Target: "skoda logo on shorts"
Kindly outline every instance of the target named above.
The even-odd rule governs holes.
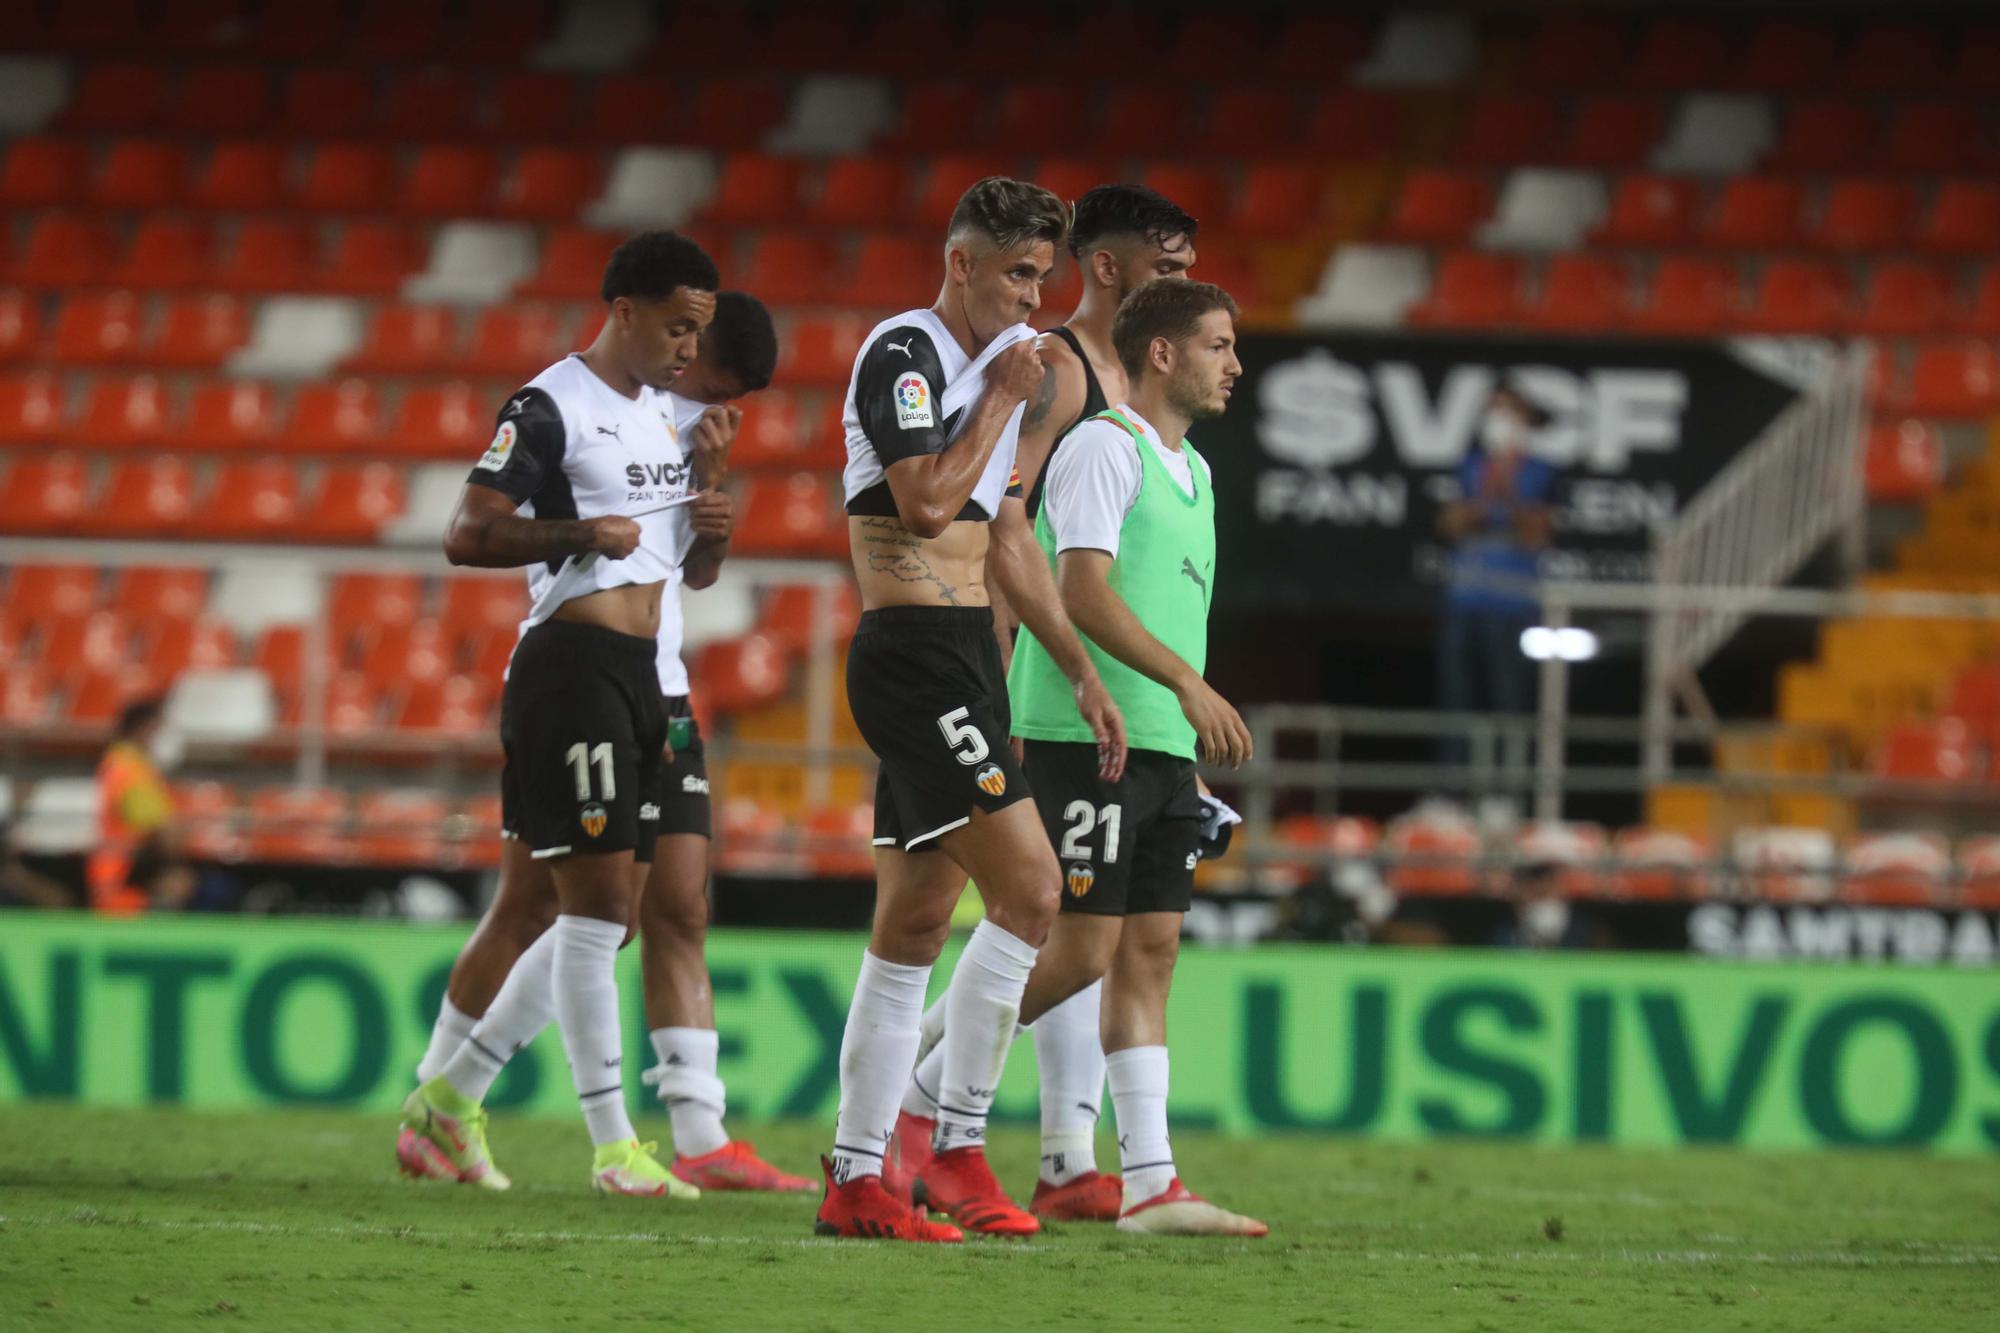
[[[1066,875],[1066,882],[1069,893],[1074,897],[1080,898],[1087,895],[1094,885],[1095,873],[1093,867],[1087,863],[1079,862],[1069,865]]]
[[[608,813],[603,805],[596,803],[587,804],[581,811],[579,818],[582,828],[589,837],[596,838],[604,832],[608,822]]]
[[[1005,774],[997,764],[988,763],[977,772],[976,780],[981,789],[991,796],[997,797],[1005,793],[1007,784]]]

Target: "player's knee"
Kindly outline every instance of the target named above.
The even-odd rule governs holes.
[[[705,941],[711,912],[705,894],[666,893],[649,890],[642,898],[639,913],[641,930],[650,938],[670,939],[681,943],[698,946]]]
[[[941,910],[925,910],[900,913],[892,920],[876,920],[870,949],[885,960],[910,965],[923,965],[934,961],[941,954],[950,934],[952,913],[947,903]]]

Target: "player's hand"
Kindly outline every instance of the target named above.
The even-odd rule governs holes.
[[[1074,686],[1074,696],[1082,719],[1097,739],[1100,778],[1113,783],[1122,777],[1127,757],[1127,742],[1122,714],[1097,675],[1093,672]]]
[[[1178,695],[1183,714],[1196,731],[1198,756],[1207,762],[1235,769],[1252,757],[1252,741],[1246,726],[1235,709],[1203,681],[1197,678]]]
[[[619,515],[608,515],[583,520],[588,532],[587,553],[601,554],[612,559],[622,559],[637,549],[641,538],[641,527],[635,519]]]
[[[720,490],[703,490],[691,506],[691,528],[698,538],[718,542],[727,540],[733,529],[733,502],[728,492]]]
[[[1040,388],[1045,369],[1036,340],[1029,338],[1017,342],[1000,353],[991,364],[987,373],[987,386],[1010,403],[1029,400]]]
[[[728,454],[740,430],[743,414],[738,407],[717,404],[706,409],[691,430],[691,462],[702,489],[717,488],[726,477]]]

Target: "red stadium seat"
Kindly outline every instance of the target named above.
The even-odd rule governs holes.
[[[91,155],[88,145],[81,141],[29,138],[16,139],[8,148],[4,169],[0,171],[0,205],[24,208],[62,206],[81,202],[87,190]]]
[[[270,76],[265,69],[250,65],[237,64],[189,68],[184,72],[180,91],[165,119],[166,128],[177,132],[207,137],[254,134],[268,125],[272,110],[272,90]]]
[[[50,456],[15,457],[0,476],[0,532],[28,535],[74,532],[76,523],[89,509],[93,490],[88,466],[79,454],[58,454]],[[18,576],[10,586],[8,611],[17,613]]]
[[[286,189],[288,150],[285,144],[260,140],[235,140],[217,143],[189,191],[189,202],[200,208],[241,212],[267,211],[279,207]]]
[[[279,441],[280,418],[271,387],[262,381],[214,381],[198,384],[193,392],[187,424],[176,443],[189,450],[238,450],[270,448]]]
[[[93,448],[140,448],[158,445],[166,439],[174,425],[173,399],[161,381],[152,375],[132,378],[101,377],[90,385],[80,417],[71,434]]]
[[[798,215],[805,164],[803,159],[757,152],[732,153],[724,159],[715,192],[701,208],[701,216],[708,221],[729,224],[770,225],[787,223]]]
[[[1194,143],[1197,152],[1220,157],[1242,158],[1268,156],[1290,151],[1303,139],[1306,120],[1303,107],[1290,89],[1250,85],[1220,89],[1210,106],[1205,127]]]
[[[6,604],[9,615],[33,619],[72,618],[81,617],[98,606],[101,592],[101,570],[93,565],[62,565],[33,564],[16,566],[6,584]]]
[[[28,359],[37,349],[41,325],[39,302],[27,294],[14,291],[0,291],[0,365]]]
[[[834,272],[839,256],[832,239],[821,232],[782,232],[765,230],[741,279],[742,286],[772,305],[807,305],[825,302],[835,289]]]
[[[743,423],[730,457],[731,467],[748,470],[813,468],[836,469],[843,465],[845,458],[843,437],[837,425],[828,430],[824,413],[811,412],[799,396],[777,389],[743,401]],[[831,401],[836,409],[839,401],[830,397],[821,399],[822,408]]]
[[[686,141],[723,149],[746,149],[760,142],[782,117],[788,102],[788,87],[778,79],[759,73],[723,75],[704,79],[694,90],[685,128]]]
[[[423,605],[423,585],[419,576],[404,574],[349,573],[334,576],[328,603],[329,646],[337,660],[358,662],[385,630],[407,626],[415,621]],[[292,652],[285,644],[273,645],[273,651]]]
[[[1391,822],[1385,831],[1384,848],[1391,861],[1387,879],[1397,893],[1418,896],[1456,896],[1478,892],[1481,877],[1479,833],[1468,818],[1424,811],[1403,816]]]
[[[444,593],[439,622],[453,643],[482,640],[493,634],[512,636],[529,610],[525,587],[518,578],[486,578],[473,576],[448,579],[443,584]]]
[[[160,538],[187,535],[197,506],[197,487],[193,470],[184,458],[168,455],[120,463],[111,473],[100,500],[73,521],[76,529],[85,535]]]
[[[1972,780],[1981,774],[1976,739],[1964,722],[1954,717],[1901,723],[1889,732],[1878,765],[1881,776],[1914,781],[1956,783]]]
[[[235,665],[239,653],[234,632],[228,625],[219,621],[186,619],[156,625],[145,649],[145,663],[157,681],[164,684],[188,670],[211,670]]]
[[[1869,105],[1849,99],[1823,98],[1802,101],[1794,105],[1786,116],[1777,143],[1766,165],[1770,168],[1791,171],[1822,171],[1867,167],[1875,158],[1874,147],[1878,133],[1875,113]]]
[[[1546,329],[1604,330],[1621,327],[1629,316],[1631,281],[1628,270],[1614,257],[1589,254],[1565,254],[1553,256],[1545,266],[1540,297],[1522,313],[1525,324]]]
[[[116,281],[132,287],[160,289],[199,287],[205,283],[214,266],[214,235],[208,223],[197,219],[172,216],[141,221],[127,256],[112,275]]]
[[[1902,405],[1918,414],[1961,419],[1983,417],[2000,409],[2000,358],[1992,344],[1978,341],[1928,343],[1918,346],[1912,362],[1908,390]]]
[[[151,626],[163,621],[193,622],[207,605],[209,586],[209,572],[199,567],[129,567],[116,575],[110,606],[128,623],[139,626]]]
[[[332,141],[321,143],[312,153],[305,175],[292,199],[296,207],[315,212],[378,212],[388,207],[395,189],[394,161],[389,148],[369,143]]]
[[[0,444],[44,443],[62,433],[65,425],[65,396],[61,380],[45,372],[0,376]]]
[[[1864,461],[1866,492],[1872,501],[1890,503],[1919,501],[1935,493],[1944,478],[1943,440],[1935,423],[1913,418],[1877,420],[1868,431]]]
[[[473,85],[469,74],[450,67],[438,66],[411,71],[393,79],[377,105],[373,129],[384,136],[403,140],[455,138],[472,132]]]
[[[167,103],[167,77],[171,68],[159,63],[116,61],[85,64],[76,91],[60,118],[61,127],[74,130],[112,131],[148,128],[159,124]]]
[[[330,676],[324,697],[323,720],[326,730],[333,735],[350,737],[374,731],[382,725],[385,701],[381,692],[362,673],[342,671]],[[281,694],[281,716],[289,723],[298,724],[303,722],[303,700],[296,685]]]
[[[1840,896],[1843,900],[1882,906],[1924,907],[1939,904],[1953,869],[1948,844],[1943,835],[1935,833],[1899,832],[1860,835],[1854,838],[1846,850]]]
[[[1963,720],[1978,733],[2000,740],[2000,661],[1990,661],[1967,668],[1960,673],[1954,685],[1948,710],[1949,715]]]
[[[402,374],[421,374],[441,372],[457,361],[458,330],[455,309],[444,306],[414,306],[390,304],[379,307],[369,325],[362,346],[342,363],[342,370],[349,373]]]
[[[1611,887],[1623,897],[1638,900],[1666,901],[1707,896],[1710,885],[1707,870],[1713,851],[1704,839],[1681,832],[1646,828],[1621,829],[1612,840],[1612,852],[1616,868]]]
[[[397,223],[352,221],[342,225],[329,266],[315,277],[315,285],[327,290],[355,294],[386,295],[398,291],[409,276],[424,269],[429,257],[427,241],[421,230]]]
[[[330,465],[324,472],[315,499],[300,517],[296,531],[309,540],[334,544],[376,542],[383,528],[401,515],[405,507],[405,491],[402,470],[394,464],[378,462]]]
[[[427,788],[362,792],[356,803],[357,849],[361,860],[375,865],[397,865],[427,868],[437,866],[444,854],[443,832],[447,825],[448,809],[444,796]]]
[[[121,140],[111,145],[91,186],[90,199],[93,204],[106,208],[141,211],[165,208],[180,199],[188,173],[187,149],[175,142],[158,140]]]
[[[0,674],[0,723],[23,727],[32,727],[52,720],[56,712],[57,688],[53,674],[46,667],[17,665]]]
[[[845,386],[851,375],[856,357],[872,322],[849,317],[803,318],[793,320],[785,336],[780,363],[788,380],[803,385]]]
[[[111,269],[117,247],[111,227],[101,219],[46,212],[36,218],[29,232],[27,245],[18,262],[12,266],[11,280],[20,285],[43,288],[73,288],[100,284]]]
[[[118,365],[136,360],[142,344],[146,323],[146,305],[130,291],[115,291],[99,294],[83,294],[70,297],[62,306],[54,329],[54,349],[57,359],[65,364],[84,366]]]
[[[460,460],[474,458],[491,438],[498,399],[459,380],[417,387],[406,392],[382,446],[383,450],[425,458]]]
[[[243,224],[218,265],[212,282],[221,289],[239,291],[288,291],[308,289],[317,268],[319,241],[312,227],[298,221],[254,219]]]
[[[876,233],[864,238],[852,270],[839,289],[838,300],[847,305],[888,310],[910,309],[923,304],[927,296],[935,296],[933,268],[937,262],[937,243],[914,236],[892,233]]]
[[[1793,92],[1827,87],[1838,67],[1839,53],[1836,33],[1830,25],[1807,22],[1768,20],[1756,24],[1736,79],[1739,84],[1750,89]]]
[[[1627,28],[1615,21],[1557,12],[1541,20],[1522,61],[1522,72],[1528,86],[1579,87],[1600,83],[1606,71],[1628,69],[1632,58],[1632,46]]]
[[[212,494],[196,517],[203,530],[223,539],[287,541],[296,527],[299,508],[298,471],[292,462],[274,459],[225,463],[217,474]]]
[[[168,679],[159,672],[137,664],[125,663],[108,668],[69,673],[69,699],[64,719],[74,725],[109,726],[124,707],[142,697],[157,694]]]
[[[706,707],[720,713],[737,712],[775,701],[783,695],[789,683],[785,656],[778,646],[765,636],[753,633],[742,638],[709,643],[699,650],[691,674],[703,683],[702,692]]]
[[[1636,169],[1646,161],[1660,140],[1662,115],[1657,99],[1634,97],[1602,97],[1585,102],[1571,118],[1565,146],[1556,154],[1557,159],[1581,167]]]
[[[1095,186],[1126,177],[1118,158],[1050,156],[1039,159],[1028,178],[1050,190],[1066,202],[1073,203]]]
[[[917,189],[914,215],[906,220],[920,226],[941,228],[947,223],[960,198],[971,185],[988,176],[1007,174],[1010,165],[1003,159],[979,155],[945,155],[932,159]]]
[[[1219,219],[1225,212],[1230,196],[1229,183],[1220,171],[1204,167],[1161,161],[1149,167],[1141,176],[1141,183],[1172,200],[1196,219]]]
[[[1001,96],[993,133],[987,141],[1008,151],[1041,152],[1062,152],[1086,145],[1103,150],[1090,132],[1094,120],[1089,86],[1079,83],[1023,82],[1009,82]]]
[[[1184,97],[1161,98],[1154,83],[1142,82],[1111,86],[1104,94],[1099,127],[1089,140],[1092,150],[1121,155],[1138,155],[1156,153],[1162,144],[1191,143],[1198,131],[1194,116],[1195,99]],[[1101,80],[1106,73],[1100,66],[1093,73]],[[1092,16],[1102,11],[1086,10]]]
[[[501,186],[494,210],[505,217],[551,222],[574,218],[582,202],[597,196],[602,178],[602,164],[595,152],[553,148],[533,148],[519,154]]]
[[[810,585],[785,585],[771,589],[761,609],[757,624],[758,632],[772,639],[787,653],[802,654],[813,644],[818,613],[817,602],[821,590]],[[843,642],[854,634],[861,610],[859,595],[849,583],[830,585],[833,602],[831,621],[836,638]]]
[[[489,732],[488,716],[491,706],[491,691],[480,679],[469,675],[458,675],[435,681],[418,681],[402,691],[402,705],[393,710],[393,725],[399,729],[429,731],[468,738]]]
[[[1898,170],[1936,175],[1978,169],[1983,165],[1980,152],[1984,130],[1980,108],[1976,104],[1949,102],[1918,102],[1899,105],[1893,113],[1883,165]]]
[[[544,243],[541,266],[535,276],[517,288],[515,295],[523,297],[550,297],[575,300],[594,296],[599,292],[604,268],[612,252],[624,238],[619,234],[574,227],[559,227],[552,230]]]
[[[1648,300],[1633,316],[1632,327],[1654,333],[1714,333],[1734,327],[1739,307],[1739,281],[1734,265],[1726,261],[1684,256],[1669,256],[1661,261],[1655,272]]]
[[[248,855],[252,861],[297,864],[337,863],[351,859],[353,847],[345,835],[348,801],[346,794],[333,788],[287,787],[263,789],[252,793],[246,807],[250,823]]]
[[[189,368],[213,368],[249,339],[249,316],[239,299],[219,294],[179,297],[167,302],[156,334],[144,351],[144,360],[155,365]]]
[[[1817,239],[1824,246],[1846,251],[1900,248],[1907,239],[1916,215],[1915,189],[1899,181],[1848,179],[1835,181],[1829,189]]]
[[[436,682],[452,672],[454,661],[454,642],[436,620],[421,620],[386,628],[375,636],[362,661],[362,671],[377,688],[387,689],[410,682]]]
[[[1853,332],[1891,336],[1931,334],[1947,331],[1953,325],[1957,313],[1951,273],[1935,265],[1916,261],[1893,260],[1876,264],[1869,277],[1859,311],[1851,323]]]
[[[487,115],[481,126],[489,138],[502,143],[532,143],[569,139],[579,118],[576,80],[569,73],[532,70],[516,70],[500,75],[492,88]],[[564,155],[562,150],[529,150],[530,154],[549,152]]]
[[[1384,90],[1344,87],[1324,94],[1313,112],[1306,133],[1306,146],[1314,155],[1338,162],[1380,162],[1399,154],[1406,138],[1404,108]]]
[[[299,68],[291,74],[286,84],[284,105],[276,130],[292,138],[321,139],[367,132],[376,95],[369,73],[345,66]]]
[[[1520,313],[1521,265],[1517,257],[1479,251],[1459,250],[1446,253],[1439,262],[1429,296],[1408,311],[1407,321],[1416,327],[1476,327],[1519,322]]]
[[[1919,230],[1917,244],[1923,249],[1949,254],[1983,254],[1991,249],[1994,236],[2000,233],[2000,184],[1978,179],[1951,179],[1940,183],[1930,211]]]
[[[382,416],[374,382],[354,376],[330,383],[309,384],[300,388],[294,400],[291,426],[281,442],[284,448],[300,452],[336,454],[376,452],[382,445]]]
[[[1689,20],[1664,20],[1651,23],[1642,38],[1635,65],[1617,73],[1639,86],[1669,90],[1691,89],[1713,83],[1717,71],[1733,69],[1736,63],[1730,32],[1718,23]]]
[[[458,363],[458,369],[466,374],[523,380],[558,360],[567,349],[567,315],[559,308],[546,305],[501,305],[489,306],[479,314],[468,349]]]
[[[1947,63],[1939,32],[1934,27],[1885,21],[1866,24],[1857,32],[1850,47],[1846,79],[1852,87],[1874,91],[1920,91],[1937,83]]]
[[[903,90],[896,126],[874,144],[881,151],[909,154],[924,154],[950,151],[962,144],[982,140],[981,127],[991,98],[987,89],[963,79],[954,78],[914,83]]]
[[[1325,223],[1333,184],[1327,172],[1316,167],[1281,163],[1254,163],[1246,166],[1243,186],[1226,221],[1227,232],[1232,237],[1255,238],[1291,237],[1310,233]]]
[[[753,477],[746,487],[733,540],[734,547],[743,554],[837,555],[846,552],[846,526],[830,491],[817,473],[795,472],[786,477]]]
[[[1494,94],[1476,98],[1468,105],[1460,135],[1450,154],[1454,161],[1470,165],[1507,166],[1541,160],[1562,136],[1562,118],[1554,101],[1542,95]]]
[[[1753,331],[1776,332],[1831,332],[1847,327],[1851,296],[1845,276],[1837,267],[1815,261],[1779,259],[1765,264],[1751,308],[1741,317],[1740,326]]]
[[[250,654],[249,662],[270,677],[275,688],[281,695],[289,691],[304,675],[305,645],[305,627],[293,624],[279,624],[265,627]]]
[[[826,167],[818,196],[807,212],[813,222],[846,227],[876,227],[896,224],[904,219],[903,199],[909,192],[910,168],[906,159],[858,156],[834,158]]]
[[[2000,263],[1989,263],[1981,269],[1975,283],[1971,305],[1961,321],[1961,331],[1974,336],[2000,338]]]
[[[1778,249],[1795,246],[1802,240],[1801,219],[1804,201],[1804,183],[1791,178],[1744,176],[1726,181],[1714,213],[1703,230],[1701,239],[1708,244],[1729,248]]]
[[[434,145],[421,149],[395,196],[397,211],[427,217],[479,216],[491,211],[499,172],[497,159],[489,148],[455,145]]]
[[[1491,182],[1481,173],[1419,167],[1405,175],[1383,231],[1384,239],[1441,245],[1465,242],[1475,226],[1486,219],[1494,202]]]
[[[585,119],[585,134],[592,139],[610,144],[685,141],[683,84],[654,73],[615,75],[590,82],[591,97]]]

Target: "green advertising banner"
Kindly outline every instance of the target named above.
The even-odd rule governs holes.
[[[1657,1145],[1705,1142],[1771,1149],[1897,1143],[1968,1155],[2000,1150],[2000,990],[1988,971],[1796,963],[1758,964],[1650,955],[1552,955],[1272,946],[1237,951],[1190,947],[1181,955],[1170,1016],[1176,1125],[1246,1134],[1282,1130],[1406,1139],[1453,1135]],[[162,1102],[219,1108],[318,1102],[391,1114],[409,1088],[464,928],[188,917],[119,922],[15,910],[0,917],[0,1101],[42,1096],[118,1106]],[[734,930],[714,936],[710,951],[731,1117],[833,1119],[838,1047],[863,941],[856,936]],[[518,1056],[489,1101],[495,1107],[574,1115],[574,1092],[553,1030]],[[996,1115],[1030,1123],[1036,1114],[1033,1050],[1023,1042],[1010,1062]],[[636,955],[620,957],[630,1071],[652,1064],[640,1016]],[[644,1089],[629,1077],[634,1108],[644,1109]],[[949,953],[934,977],[934,993],[948,975]]]

